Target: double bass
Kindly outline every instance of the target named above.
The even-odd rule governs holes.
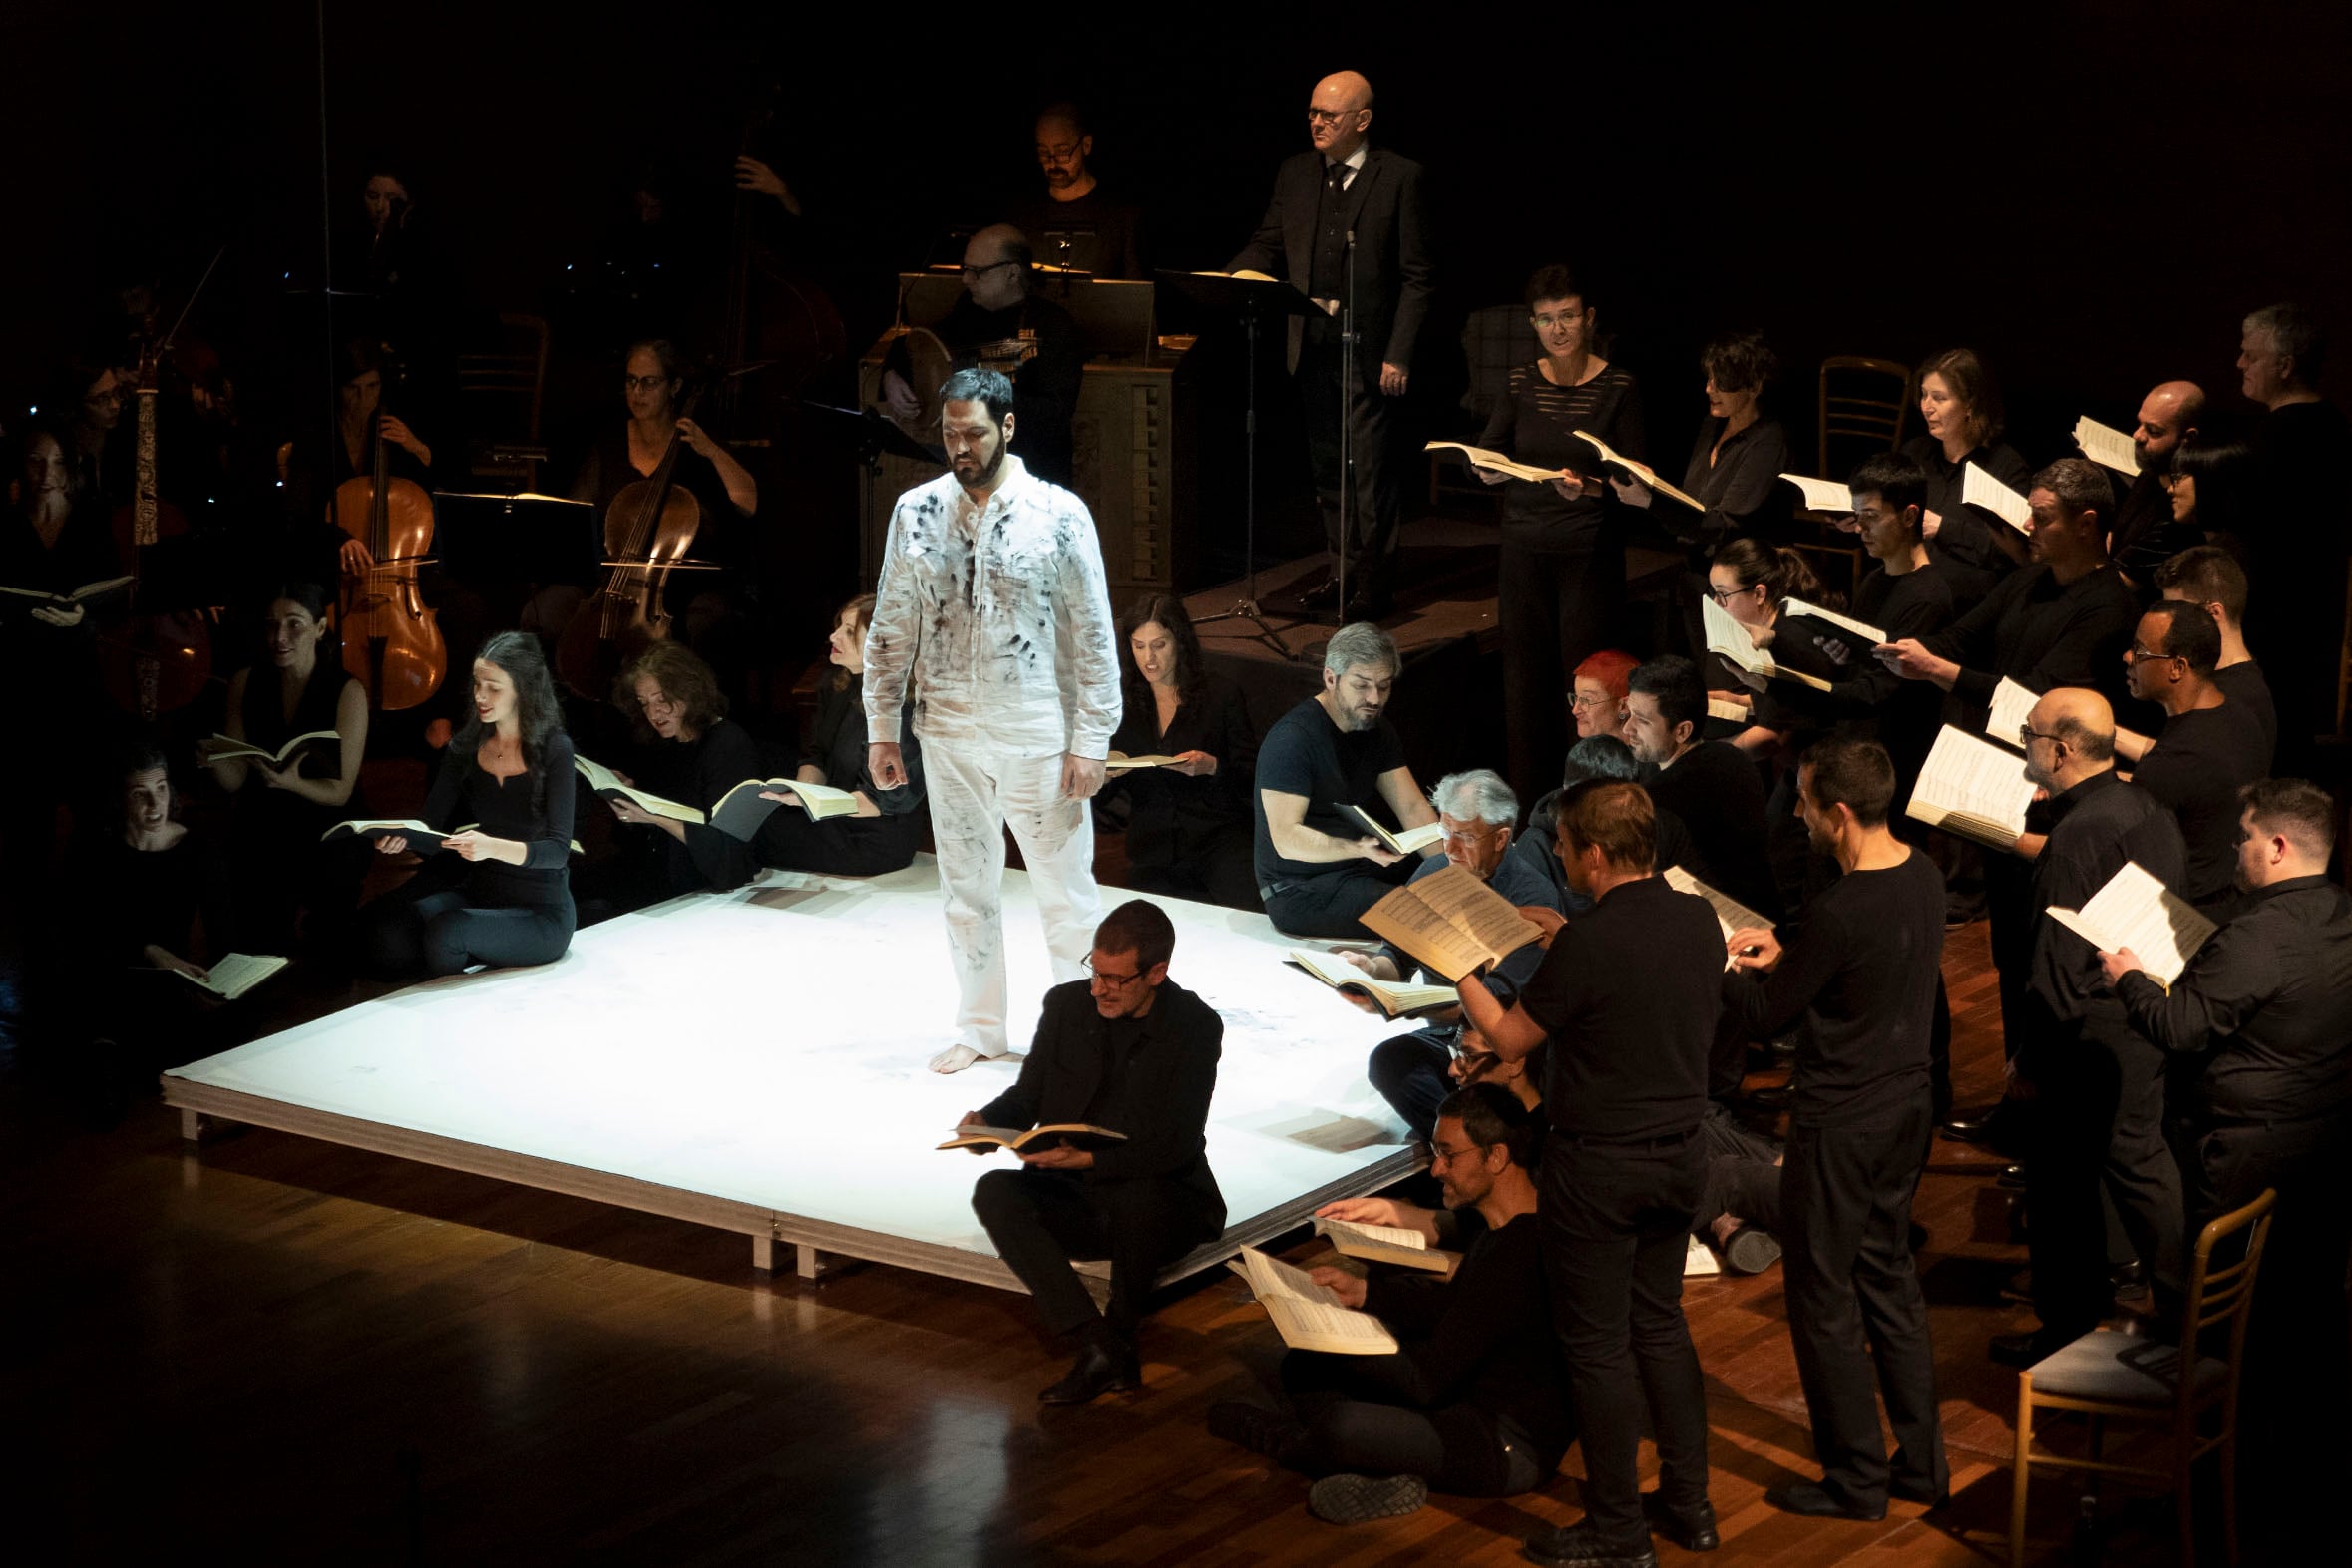
[[[120,709],[147,723],[187,705],[202,690],[211,673],[209,625],[200,611],[189,609],[159,613],[136,612],[139,580],[147,551],[163,538],[185,536],[189,525],[179,509],[159,499],[156,422],[161,354],[166,344],[144,349],[138,367],[134,499],[114,516],[117,545],[133,579],[129,590],[134,611],[124,623],[98,638],[101,673],[111,698]]]
[[[650,642],[668,639],[671,618],[662,601],[670,573],[684,564],[702,522],[701,507],[691,491],[674,486],[674,474],[685,438],[673,427],[656,471],[623,487],[607,508],[604,520],[605,568],[596,589],[568,622],[557,649],[556,670],[569,689],[585,700],[601,701],[608,697],[623,661]],[[691,421],[700,398],[699,386],[688,394],[676,420]]]
[[[419,574],[433,545],[435,521],[431,498],[421,485],[389,474],[389,444],[379,430],[385,411],[381,398],[370,417],[373,458],[370,477],[345,480],[333,495],[334,522],[348,535],[365,542],[374,564],[360,571],[344,571],[340,587],[338,620],[346,672],[363,685],[371,708],[396,712],[428,701],[447,675],[447,648],[434,611],[423,603]]]

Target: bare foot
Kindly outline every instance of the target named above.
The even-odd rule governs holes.
[[[966,1045],[955,1045],[945,1049],[933,1057],[929,1067],[937,1073],[950,1074],[964,1070],[979,1061],[995,1059]]]

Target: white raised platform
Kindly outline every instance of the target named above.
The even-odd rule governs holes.
[[[684,897],[580,933],[564,961],[543,968],[473,974],[420,984],[165,1074],[162,1087],[193,1137],[202,1118],[256,1124],[726,1229],[753,1237],[756,1266],[770,1269],[777,1242],[797,1247],[800,1272],[815,1275],[820,1253],[876,1261],[1016,1289],[968,1205],[975,1178],[1009,1161],[935,1150],[955,1121],[1010,1085],[1018,1062],[984,1063],[945,1078],[925,1065],[949,1039],[956,1002],[934,866],[925,856],[905,872],[865,882],[777,873],[738,894]],[[1364,1079],[1368,1050],[1394,1028],[1279,961],[1288,945],[1264,917],[1163,898],[1178,933],[1171,975],[1217,1007],[1228,1024],[1207,1149],[1228,1206],[1228,1233],[1168,1271],[1178,1278],[1288,1229],[1329,1198],[1372,1192],[1414,1168],[1401,1127]],[[1003,903],[1017,1049],[1024,1049],[1051,975],[1025,874],[1007,872]]]

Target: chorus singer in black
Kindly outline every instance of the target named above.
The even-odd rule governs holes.
[[[1086,1123],[1124,1135],[1094,1148],[1060,1146],[1019,1154],[1022,1170],[989,1172],[977,1183],[972,1204],[1000,1256],[1029,1289],[1049,1332],[1081,1340],[1070,1373],[1039,1395],[1048,1404],[1078,1404],[1141,1385],[1135,1336],[1159,1269],[1223,1232],[1226,1206],[1205,1155],[1205,1125],[1221,1055],[1224,1021],[1202,998],[1167,980],[1175,933],[1167,914],[1145,900],[1131,900],[1112,911],[1096,930],[1086,980],[1059,984],[1047,993],[1035,1038],[1014,1087],[959,1123],[1015,1129],[1054,1123]],[[1069,1261],[1107,1257],[1112,1264],[1108,1314],[1098,1311]]]
[[[1501,1058],[1515,1061],[1544,1046],[1549,1133],[1539,1168],[1546,1275],[1586,1461],[1586,1518],[1565,1528],[1540,1530],[1527,1542],[1527,1555],[1541,1563],[1653,1565],[1652,1526],[1694,1551],[1714,1547],[1718,1534],[1709,1494],[1704,1380],[1680,1303],[1688,1234],[1705,1184],[1709,1056],[1722,1015],[1723,935],[1710,907],[1655,875],[1657,814],[1637,783],[1587,780],[1563,793],[1555,815],[1556,849],[1571,887],[1595,902],[1556,934],[1536,974],[1507,1012],[1478,976],[1464,976],[1459,987],[1465,1014]],[[1638,1451],[1645,1405],[1660,1457],[1661,1485],[1648,1499],[1639,1490]]]
[[[1368,144],[1374,95],[1366,77],[1348,70],[1317,83],[1307,112],[1312,148],[1283,162],[1260,228],[1228,268],[1283,276],[1310,296],[1317,310],[1293,321],[1289,360],[1304,404],[1310,458],[1330,549],[1345,565],[1349,596],[1341,620],[1377,619],[1387,609],[1401,494],[1395,401],[1405,395],[1416,341],[1433,297],[1419,164]],[[1341,533],[1342,423],[1348,427],[1354,475],[1349,534]],[[1356,326],[1353,365],[1343,351],[1343,316]],[[1338,579],[1317,594],[1338,601]]]

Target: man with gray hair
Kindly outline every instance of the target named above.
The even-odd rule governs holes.
[[[1513,843],[1519,814],[1517,797],[1503,778],[1492,770],[1478,769],[1446,775],[1431,792],[1442,831],[1442,856],[1422,860],[1409,880],[1416,881],[1450,866],[1461,867],[1489,884],[1492,890],[1546,926],[1563,913],[1557,888],[1520,856],[1505,855]],[[1414,1135],[1429,1139],[1439,1104],[1457,1087],[1447,1072],[1457,1032],[1458,1013],[1379,1043],[1368,1062],[1368,1077]],[[1378,980],[1403,980],[1413,962],[1388,943],[1366,952],[1344,950],[1342,958]],[[1540,964],[1544,948],[1532,943],[1507,956],[1489,979],[1498,994],[1513,996]],[[1423,973],[1422,983],[1446,983],[1442,976]]]
[[[1364,938],[1361,915],[1406,877],[1412,857],[1389,850],[1344,807],[1387,817],[1400,832],[1433,825],[1437,816],[1405,763],[1400,738],[1383,716],[1401,663],[1395,645],[1376,625],[1361,622],[1341,627],[1328,646],[1320,691],[1277,721],[1264,738],[1257,761],[1254,865],[1266,912],[1278,929],[1297,937]]]

